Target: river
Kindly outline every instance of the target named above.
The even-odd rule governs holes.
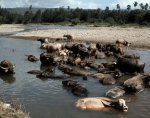
[[[150,106],[150,88],[146,88],[143,92],[135,94],[126,94],[120,98],[131,99],[131,103],[126,103],[130,110],[126,113],[124,113],[113,109],[109,111],[83,111],[74,107],[73,105],[76,101],[83,97],[78,97],[72,94],[71,89],[67,88],[62,85],[62,81],[67,79],[54,79],[51,78],[42,80],[34,75],[26,73],[31,70],[39,70],[42,68],[47,68],[42,66],[40,61],[34,62],[29,62],[26,56],[31,54],[39,58],[41,53],[45,50],[40,49],[40,42],[20,39],[10,38],[5,37],[7,36],[0,36],[0,61],[3,61],[5,59],[11,61],[15,66],[15,72],[16,72],[13,76],[9,75],[0,75],[0,91],[1,99],[7,102],[11,102],[12,99],[19,99],[24,107],[27,113],[33,118],[92,118],[90,117],[97,118],[104,118],[108,117],[115,118],[134,118],[132,117],[141,118],[150,118],[150,111],[149,113]],[[90,92],[88,97],[104,96],[107,91],[112,88],[119,84],[131,76],[128,76],[118,79],[115,85],[104,86],[97,80],[91,77],[86,81],[81,78],[83,77],[72,77],[68,79],[72,79],[76,80],[85,85]],[[146,63],[145,72],[148,73],[150,72],[150,51],[142,50],[133,50],[129,49],[129,51],[140,54],[142,60]],[[72,29],[73,27],[58,26],[34,25],[30,25],[25,27],[26,30],[46,29],[55,28],[64,28],[68,29],[68,28]],[[56,67],[56,73],[60,72]],[[86,27],[75,27],[80,29]],[[107,60],[102,60],[98,62],[106,61]],[[9,33],[12,34],[14,33]]]

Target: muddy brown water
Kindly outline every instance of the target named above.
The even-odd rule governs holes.
[[[113,109],[109,109],[108,111],[83,111],[74,107],[73,104],[79,99],[84,97],[74,96],[69,88],[62,85],[62,81],[67,79],[52,79],[54,78],[43,79],[37,78],[35,75],[29,74],[27,72],[34,69],[40,70],[42,68],[46,68],[46,66],[42,66],[40,61],[34,62],[28,62],[26,55],[31,54],[39,58],[40,54],[45,50],[40,49],[40,42],[36,41],[25,40],[12,38],[7,38],[1,35],[0,40],[0,61],[6,59],[12,62],[15,66],[15,72],[16,72],[13,76],[9,75],[0,75],[0,91],[1,99],[9,103],[13,99],[19,99],[25,108],[26,112],[29,112],[32,118],[92,118],[90,117],[97,118],[110,118],[108,117],[115,118],[134,118],[132,117],[141,118],[150,118],[150,88],[146,88],[145,90],[140,93],[134,94],[126,94],[120,98],[131,99],[131,102],[126,104],[129,108],[129,111],[126,113]],[[97,80],[91,77],[87,81],[83,80],[81,76],[75,76],[68,78],[68,79],[72,79],[76,80],[80,83],[84,84],[90,92],[88,97],[104,96],[107,91],[112,88],[133,76],[129,75],[118,79],[115,85],[104,86]],[[146,74],[150,72],[150,51],[140,50],[132,50],[130,48],[128,52],[140,54],[142,60],[146,63],[145,70]],[[98,63],[104,62],[110,59],[103,59],[95,61]],[[62,73],[55,67],[56,73]],[[94,73],[96,71],[90,71]]]

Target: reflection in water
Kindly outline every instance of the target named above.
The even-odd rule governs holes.
[[[4,75],[0,75],[0,77],[3,81],[8,83],[11,84],[15,82],[16,80],[15,76],[14,78],[13,75],[9,75],[11,74],[6,75],[2,74]]]

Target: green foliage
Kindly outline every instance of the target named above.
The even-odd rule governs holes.
[[[131,9],[131,5],[127,5],[127,9],[125,10],[121,10],[119,4],[116,5],[116,10],[109,10],[109,9],[108,5],[104,10],[99,9],[101,8],[95,9],[84,9],[80,8],[72,9],[68,6],[67,8],[62,7],[58,8],[46,9],[33,9],[31,4],[28,9],[27,8],[25,12],[19,12],[21,11],[15,12],[13,11],[15,10],[11,10],[7,11],[6,9],[0,8],[0,22],[1,24],[6,23],[22,23],[26,24],[31,23],[56,23],[60,23],[65,25],[66,23],[68,24],[72,23],[73,25],[84,24],[94,24],[94,26],[109,25],[109,26],[116,25],[136,24],[141,25],[141,24],[144,25],[149,26],[150,18],[150,12],[148,9],[148,3],[145,4],[141,3],[138,5],[142,8],[140,10],[136,9],[135,9],[139,3],[136,2],[132,3],[134,5],[134,10]]]
[[[149,11],[143,16],[143,20],[149,22],[150,22],[150,11]]]
[[[144,14],[145,16],[145,12],[141,10],[132,10],[128,15],[128,22],[131,23],[140,23],[143,19]]]
[[[32,20],[34,23],[41,23],[41,17],[42,15],[41,10],[38,10],[34,16]]]
[[[112,17],[108,17],[106,20],[107,24],[108,22],[110,26],[114,25],[115,23],[114,19]]]
[[[76,18],[71,21],[73,25],[78,25],[80,22],[81,21],[77,18]]]

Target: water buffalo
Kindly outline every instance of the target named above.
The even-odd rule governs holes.
[[[104,85],[111,85],[116,83],[116,79],[115,79],[114,75],[110,74],[106,74],[99,73],[95,74],[94,73],[93,77],[99,79],[99,82],[103,84]]]
[[[136,73],[134,72],[140,73],[144,73],[145,62],[141,61],[143,60],[137,59],[124,58],[120,57],[122,58],[118,58],[117,61],[117,66],[120,71],[124,73],[128,72],[129,73]]]
[[[144,89],[149,82],[150,80],[150,76],[140,75],[136,75],[138,76],[135,76],[125,81],[124,80],[123,86],[125,89],[124,90],[128,92],[138,93],[144,90]]]
[[[78,84],[72,88],[72,90],[73,94],[77,96],[84,97],[88,96],[89,92],[86,87],[82,84]]]
[[[63,37],[66,37],[68,41],[71,41],[69,42],[74,41],[74,39],[73,35],[68,35],[70,34],[67,35],[63,35]]]
[[[123,44],[126,48],[127,50],[128,48],[131,43],[130,43],[127,41],[123,39],[119,39],[115,41],[117,42],[115,43],[119,44]]]
[[[96,43],[96,47],[101,53],[101,51],[105,51],[106,50],[105,45],[104,45],[101,43]]]
[[[42,48],[42,44],[45,43],[50,43],[50,39],[48,38],[40,38],[36,40],[41,42],[41,46]]]
[[[7,74],[14,74],[16,72],[14,70],[15,66],[13,66],[13,65],[10,61],[6,60],[3,60],[0,64],[0,72]]]
[[[106,54],[103,52],[99,52],[97,49],[95,53],[95,58],[98,59],[102,59],[106,58]]]
[[[44,72],[41,73],[35,76],[38,77],[51,78],[56,78],[61,79],[70,77],[70,75],[66,74],[58,74],[46,72],[42,73]]]
[[[121,96],[124,96],[122,95],[126,92],[125,91],[123,86],[116,86],[115,88],[111,89],[107,92],[106,92],[105,96],[111,98],[117,98]]]
[[[27,73],[32,74],[43,74],[44,76],[44,73],[53,73],[55,71],[54,68],[50,67],[44,70],[32,70],[27,72]]]
[[[54,62],[54,56],[56,55],[49,53],[44,52],[40,54],[40,60],[42,64],[53,64]]]
[[[88,48],[87,48],[89,51],[91,55],[91,56],[95,56],[95,52],[98,51],[95,44],[92,44],[90,43]]]
[[[122,44],[106,44],[106,50],[114,52],[116,54],[124,55],[124,45]]]
[[[66,80],[62,81],[62,84],[69,87],[73,87],[77,85],[77,81],[73,80]]]
[[[139,59],[140,59],[140,55],[136,53],[132,53],[134,54],[128,54],[121,56],[125,58],[126,58]]]
[[[80,66],[84,68],[87,67],[89,67],[91,70],[91,68],[97,70],[100,68],[104,68],[105,67],[101,64],[98,64],[93,61],[94,60],[88,59],[90,60],[85,60],[81,61],[81,62]]]
[[[125,101],[124,99],[120,99],[116,100],[103,97],[92,97],[94,98],[89,98],[79,99],[76,103],[75,101],[75,105],[74,103],[75,107],[79,108],[83,110],[102,110],[106,107],[110,107],[118,109],[122,111],[127,112],[128,110],[128,106],[127,106]]]
[[[32,62],[39,61],[39,59],[32,55],[24,55],[28,57],[28,60]]]
[[[64,47],[62,44],[56,43],[44,43],[43,45],[42,43],[42,48],[46,49],[47,51],[47,53],[53,53],[57,51],[61,51]]]
[[[60,56],[65,56],[70,55],[68,53],[70,52],[66,49],[62,50],[60,50],[59,53]]]
[[[78,84],[77,81],[71,80],[65,80],[61,82],[63,83],[62,84],[69,87],[72,87],[72,89],[71,89],[73,94],[77,96],[83,97],[88,96],[89,92],[86,87],[82,84]]]
[[[84,46],[81,47],[80,45],[78,48],[78,52],[80,56],[82,59],[89,58],[92,54],[92,52],[90,51]]]
[[[72,75],[79,76],[87,76],[94,75],[92,73],[84,70],[78,70],[80,69],[76,70],[73,70],[71,71],[67,69],[64,69],[62,72]]]
[[[68,60],[68,64],[71,64],[76,66],[80,65],[81,61],[81,58],[80,57],[72,58],[74,57],[69,57]]]
[[[74,69],[72,67],[65,64],[59,64],[58,67],[59,70],[67,70],[72,71]]]

